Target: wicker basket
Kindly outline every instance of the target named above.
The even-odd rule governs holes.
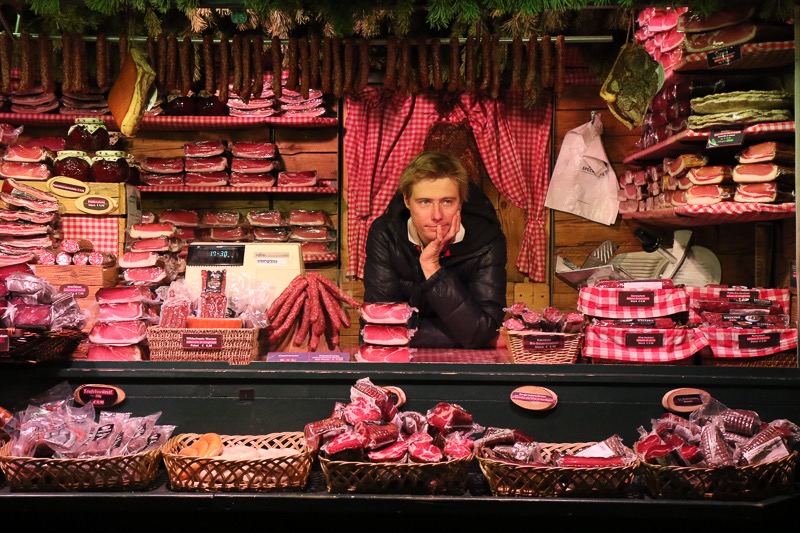
[[[553,467],[529,465],[500,460],[492,457],[487,449],[481,447],[476,454],[481,469],[488,482],[494,496],[563,497],[627,497],[631,491],[631,486],[639,465],[638,459],[633,459],[629,465],[620,467]],[[543,456],[546,460],[555,452],[572,454],[595,443],[540,443]],[[633,450],[629,453],[634,457]]]
[[[472,462],[473,455],[464,458],[434,463],[380,463],[331,460],[323,457],[319,458],[329,493],[411,494],[436,494],[461,495],[465,493],[469,467]]]
[[[510,331],[505,328],[501,328],[514,363],[561,364],[569,364],[577,362],[583,343],[584,334],[573,334],[535,331],[531,330]]]
[[[788,350],[765,356],[751,357],[739,357],[735,358],[715,357],[708,351],[704,350],[700,352],[700,365],[705,366],[746,367],[790,368],[798,368],[797,350]]]
[[[271,433],[263,436],[231,436],[221,435],[224,446],[250,446],[258,449],[273,450],[294,448],[301,453],[280,457],[243,460],[225,459],[221,457],[190,457],[178,454],[181,449],[195,442],[202,435],[189,433],[172,437],[164,446],[162,450],[171,489],[208,492],[217,491],[256,491],[261,492],[299,490],[306,486],[314,459],[314,455],[306,445],[302,432]]]
[[[265,336],[262,329],[254,328],[224,329],[189,328],[164,328],[152,326],[147,329],[147,335],[150,352],[150,361],[202,361],[225,362],[232,364],[248,364],[258,358],[260,351],[260,345]],[[185,340],[189,338],[198,339],[204,337],[210,339],[213,348],[188,348]]]
[[[727,467],[713,468],[662,466],[642,462],[642,476],[648,490],[653,497],[667,499],[753,500],[759,500],[792,492],[794,487],[797,453],[796,451],[781,459],[768,463],[738,467]]]
[[[13,442],[7,442],[0,450],[0,466],[12,491],[59,491],[128,490],[145,488],[154,481],[160,463],[161,453],[160,448],[132,455],[78,459],[64,459],[17,457],[10,455]]]
[[[23,362],[44,362],[69,358],[87,334],[83,331],[63,329],[43,332],[24,331],[19,335],[10,335],[9,340],[9,350],[5,352],[0,352],[0,362],[6,361]]]

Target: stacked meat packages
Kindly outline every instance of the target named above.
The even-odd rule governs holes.
[[[704,336],[695,329],[687,327],[689,304],[689,298],[684,286],[676,286],[671,279],[655,279],[651,280],[605,280],[580,289],[577,309],[591,320],[585,331],[585,343],[582,355],[591,362],[628,363],[693,363],[693,356],[708,344]]]
[[[137,285],[151,287],[170,284],[185,266],[178,258],[178,254],[182,249],[183,243],[178,237],[178,228],[172,222],[142,222],[132,224],[128,231],[130,238],[126,251],[118,261],[122,271],[123,285]]]
[[[411,328],[410,321],[417,309],[405,303],[365,303],[361,305],[361,319],[363,323],[361,330],[362,343],[355,355],[356,361],[369,362],[410,362],[414,349],[409,348],[410,340],[416,330]]]
[[[646,149],[686,129],[697,130],[792,120],[790,96],[783,88],[780,76],[771,77],[768,68],[791,64],[791,54],[784,59],[771,61],[768,55],[770,48],[776,42],[793,40],[791,23],[760,21],[756,4],[727,7],[722,11],[706,15],[694,13],[684,7],[647,8],[639,13],[637,20],[636,42],[644,46],[650,55],[662,64],[666,72],[667,81],[652,102],[643,124],[639,148]],[[743,57],[749,63],[741,69],[759,69],[760,75],[733,72],[722,77],[709,69],[718,66],[734,70]],[[764,50],[742,50],[745,45],[755,46],[761,42]]]
[[[146,157],[139,163],[141,170],[140,179],[143,184],[149,186],[171,185],[176,186],[204,186],[208,187],[231,186],[259,186],[270,187],[275,184],[275,177],[272,172],[278,168],[275,145],[267,142],[239,142],[231,144],[224,140],[194,142],[184,144],[184,157]]]
[[[713,162],[708,155],[697,153],[686,153],[673,157],[665,157],[661,165],[649,165],[641,169],[629,169],[620,176],[620,188],[618,192],[621,213],[655,210],[688,205],[709,205],[724,202],[751,203],[769,203],[792,202],[794,198],[794,147],[786,142],[767,141],[746,145],[734,156],[723,156]]]
[[[89,332],[87,357],[91,360],[140,360],[147,355],[147,327],[158,323],[159,313],[159,301],[150,287],[142,285],[121,285],[116,287],[103,287],[96,292],[95,297],[97,302],[95,320]]]
[[[778,354],[782,352],[791,352],[793,361],[797,345],[797,324],[791,321],[789,289],[772,289],[722,285],[708,285],[704,287],[686,287],[690,300],[690,323],[698,325],[699,331],[707,338],[711,355],[717,361],[739,361]]]
[[[36,258],[45,254],[52,256],[58,243],[56,233],[61,205],[57,197],[50,193],[36,188],[14,178],[7,178],[3,182],[0,194],[0,264],[11,264],[35,262]]]
[[[41,331],[68,329],[81,330],[86,324],[87,318],[76,301],[74,295],[69,293],[60,293],[46,280],[37,276],[31,266],[26,264],[0,266],[0,321],[4,327]]]
[[[332,228],[332,222],[327,212],[320,210],[310,210],[294,209],[289,211],[286,219],[288,235],[288,242],[300,242],[304,261],[311,262],[318,256],[332,252],[336,239],[335,232]]]

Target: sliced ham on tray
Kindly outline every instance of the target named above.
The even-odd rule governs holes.
[[[709,205],[732,199],[734,194],[734,187],[721,185],[694,185],[686,190],[686,199],[688,205]]]
[[[140,319],[146,317],[145,305],[140,302],[123,302],[98,304],[97,309],[97,319],[101,321],[120,321]]]
[[[725,165],[708,165],[706,166],[693,168],[689,170],[687,174],[690,181],[695,185],[718,184],[732,181],[732,167]]]
[[[409,344],[412,334],[405,325],[385,325],[367,324],[362,327],[361,334],[362,332],[363,343],[384,346],[390,346],[405,345]]]
[[[412,349],[410,349],[406,346],[385,346],[361,345],[355,355],[356,361],[363,362],[410,362]]]
[[[380,303],[372,302],[364,302],[360,308],[360,312],[364,321],[368,323],[383,324],[406,324],[413,314],[417,309],[409,306],[407,303],[393,302]]]
[[[53,160],[56,157],[53,151],[45,147],[25,144],[26,145],[12,145],[7,147],[6,152],[3,158],[5,161],[20,162],[28,162],[39,163]]]
[[[44,163],[16,162],[14,161],[3,161],[0,165],[0,177],[7,178],[14,178],[32,181],[47,181],[52,175],[51,165]]]
[[[740,153],[736,155],[737,160],[740,164],[761,163],[771,163],[793,165],[795,158],[795,153],[794,146],[788,143],[773,141],[768,141],[751,145],[743,149]]]
[[[794,171],[792,167],[784,166],[773,163],[746,163],[737,165],[733,169],[733,181],[737,183],[759,183],[790,179],[794,178]]]
[[[737,185],[733,201],[747,203],[770,203],[776,201],[778,190],[777,183],[773,182],[767,182],[763,183],[741,183]]]

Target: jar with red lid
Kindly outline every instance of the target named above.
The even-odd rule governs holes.
[[[95,152],[99,150],[107,150],[110,146],[110,137],[103,118],[98,117],[76,118],[75,123],[68,131],[65,148],[69,150],[81,150],[89,152]]]
[[[71,177],[83,181],[90,181],[90,168],[92,163],[92,159],[85,151],[75,150],[63,150],[58,152],[55,160],[53,164],[53,175]]]
[[[127,182],[130,176],[130,166],[128,160],[129,158],[127,153],[123,151],[109,150],[101,150],[96,152],[95,157],[92,158],[92,163],[90,171],[90,176],[92,181],[104,183],[122,183]]]

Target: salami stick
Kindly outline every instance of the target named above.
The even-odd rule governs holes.
[[[309,83],[311,88],[319,88],[320,82],[320,51],[321,41],[319,35],[314,34],[310,39],[309,44],[310,72]]]
[[[431,60],[432,82],[433,87],[436,91],[441,90],[443,85],[441,67],[441,43],[439,38],[432,39],[430,44],[431,48]]]
[[[526,66],[524,88],[525,95],[535,100],[538,65],[538,44],[536,36],[532,36],[528,40],[526,48],[527,49]]]
[[[333,37],[332,44],[332,52],[333,60],[332,64],[333,82],[333,92],[336,97],[340,99],[343,95],[344,82],[343,81],[343,71],[341,47],[341,39],[338,37]]]
[[[108,57],[107,50],[107,41],[105,35],[101,33],[96,36],[95,49],[95,79],[98,87],[103,91],[109,87],[107,64]]]
[[[249,36],[243,36],[241,43],[241,71],[241,92],[240,97],[245,101],[249,101],[252,93],[252,61],[251,44]]]
[[[61,43],[62,47],[62,74],[61,89],[62,93],[68,93],[73,91],[72,82],[72,73],[73,65],[71,59],[72,55],[72,42],[68,33],[62,35]],[[10,71],[10,62],[9,64],[9,73]],[[4,92],[8,91],[4,88]],[[9,48],[10,46],[10,39],[9,41]]]
[[[450,59],[448,92],[453,93],[457,92],[461,89],[460,77],[461,79],[460,64],[460,46],[458,37],[455,36],[450,38]]]
[[[273,74],[273,91],[276,99],[282,97],[282,65],[281,44],[279,36],[272,36],[271,51]]]
[[[54,90],[53,62],[52,63],[53,47],[52,42],[46,32],[39,33],[38,44],[40,79],[41,85],[46,93]]]
[[[309,335],[311,323],[310,318],[310,313],[309,309],[310,305],[310,299],[306,297],[301,312],[301,316],[302,316],[300,325],[293,339],[293,344],[298,347],[302,346],[305,342]]]
[[[335,296],[339,300],[343,301],[355,309],[359,309],[360,305],[356,300],[347,294],[331,280],[320,274],[315,272],[307,274],[316,278],[319,282],[330,290],[331,294]]]
[[[203,37],[202,49],[203,55],[203,64],[204,86],[205,90],[209,95],[213,95],[216,89],[214,67],[214,52],[213,35],[208,34]]]
[[[229,94],[230,53],[229,46],[229,42],[227,36],[221,36],[218,47],[219,51],[220,65],[219,75],[217,76],[218,92],[218,99],[224,104],[228,102]]]
[[[485,94],[489,92],[491,84],[492,56],[492,50],[491,35],[487,32],[485,32],[481,40],[481,77],[480,92]]]
[[[430,80],[428,68],[428,55],[426,38],[421,36],[417,38],[418,66],[418,75],[419,91],[425,91],[430,88]]]
[[[553,72],[552,57],[553,55],[551,37],[548,35],[544,35],[541,40],[540,47],[541,45],[541,65],[542,73],[541,82],[543,88],[553,88]]]
[[[287,67],[288,73],[286,83],[286,89],[292,91],[297,91],[298,75],[298,62],[297,57],[298,45],[297,38],[291,37],[288,40],[286,55]]]
[[[362,37],[359,41],[359,68],[357,81],[354,87],[354,91],[358,93],[364,90],[367,86],[369,82],[370,61],[369,56],[369,48],[370,44],[368,39]]]
[[[403,37],[400,42],[400,49],[398,65],[398,76],[397,89],[402,93],[406,93],[409,91],[410,77],[410,60],[411,44],[409,38]]]
[[[510,92],[513,94],[518,94],[522,92],[522,80],[521,78],[523,58],[523,42],[521,36],[515,36],[512,41],[512,69],[510,85]]]
[[[235,94],[241,97],[242,79],[242,34],[236,33],[231,40],[230,54],[233,65],[233,74],[230,91]]]
[[[343,64],[343,73],[344,71],[342,93],[345,94],[352,94],[354,85],[355,61],[355,42],[354,38],[347,38],[344,43]]]
[[[0,36],[0,88],[4,94],[9,94],[11,87],[11,72],[12,50],[13,44],[10,35],[4,31]]]
[[[326,317],[329,321],[333,335],[338,338],[342,325],[340,314],[341,305],[338,300],[333,297],[327,289],[320,290],[321,299],[323,303]]]
[[[465,91],[468,93],[475,93],[475,88],[476,61],[477,59],[475,38],[469,35],[466,42],[465,57]]]
[[[31,65],[32,67],[32,40],[30,34],[27,32],[23,31],[20,36],[17,42],[19,49],[19,56],[20,60],[19,71],[20,73],[18,85],[20,91],[25,91],[31,88],[32,84]]]
[[[179,47],[177,37],[175,34],[170,34],[167,39],[167,65],[165,65],[166,71],[166,82],[165,89],[168,93],[178,89],[178,82],[177,82],[179,66]]]
[[[117,72],[121,71],[121,69],[127,59],[128,53],[129,43],[129,39],[127,35],[124,34],[119,36],[118,44],[119,58],[119,63],[118,65],[119,69]],[[147,41],[152,49],[152,39],[148,37]],[[149,54],[150,50],[148,48],[148,58],[150,57]],[[154,62],[152,66],[156,65]]]
[[[263,39],[261,35],[257,35],[253,37],[251,45],[252,59],[252,65],[251,65],[253,76],[252,94],[256,97],[261,97],[263,90],[264,81],[263,62]]]
[[[157,49],[157,75],[158,85],[161,91],[163,92],[167,90],[167,77],[168,49],[168,38],[166,34],[160,33],[158,36],[156,45]]]
[[[325,317],[323,313],[320,313],[316,320],[311,323],[311,337],[309,343],[309,349],[315,352],[319,345],[321,338],[325,331]],[[317,302],[316,305],[321,306],[321,302]]]
[[[557,35],[555,42],[555,75],[554,86],[556,95],[561,96],[563,92],[565,83],[565,46],[564,42],[565,40],[564,35]]]
[[[271,305],[267,313],[267,317],[269,320],[273,320],[286,300],[290,297],[295,298],[307,288],[308,281],[305,276],[298,274],[286,287]]]
[[[284,301],[280,307],[276,316],[270,322],[273,331],[280,328],[287,320],[287,318],[298,301],[308,296],[306,290],[302,290],[294,296]]]
[[[499,98],[501,78],[501,52],[502,52],[500,40],[498,35],[493,35],[491,39],[491,49],[492,73],[490,94],[491,98],[495,99]]]
[[[269,343],[275,343],[284,337],[295,323],[307,297],[307,293],[302,293],[293,303],[282,321],[278,320],[273,324],[278,324],[277,329],[273,329],[268,339]]]
[[[325,37],[322,44],[322,60],[320,76],[321,76],[321,91],[326,94],[330,94],[333,90],[332,77],[332,37]]]
[[[397,68],[397,37],[391,34],[387,39],[387,52],[386,67],[384,79],[384,85],[387,89],[394,90],[397,88],[397,76],[396,72]]]
[[[75,62],[75,70],[77,74],[77,79],[78,83],[75,90],[82,92],[87,92],[89,89],[89,85],[87,46],[85,42],[80,34],[74,34],[75,43],[74,47],[77,52]]]
[[[308,99],[309,95],[310,83],[311,67],[309,53],[309,48],[308,39],[304,38],[300,38],[298,41],[298,46],[300,61],[300,93],[304,99]]]
[[[185,36],[181,42],[179,51],[180,63],[180,72],[181,76],[180,85],[180,91],[183,96],[188,95],[191,91],[192,87],[193,75],[192,55],[193,45],[189,36]]]
[[[316,278],[311,276],[306,276],[307,282],[307,287],[306,291],[309,296],[309,318],[311,323],[314,323],[318,318],[322,308],[318,305],[320,301],[320,285]]]

